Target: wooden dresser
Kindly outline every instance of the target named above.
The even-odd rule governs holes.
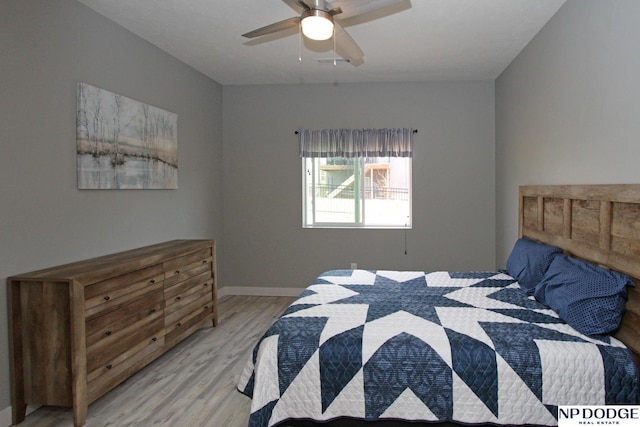
[[[87,406],[208,322],[217,325],[215,247],[212,240],[176,240],[15,276],[8,278],[13,424],[24,421],[27,404],[73,407],[75,426],[81,426],[86,422]]]

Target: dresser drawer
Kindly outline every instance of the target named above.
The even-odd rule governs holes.
[[[110,364],[88,373],[87,378],[87,399],[89,403],[94,401],[155,359],[164,351],[165,340],[163,336],[153,337],[143,342],[141,342],[135,347],[130,349],[128,352],[113,360]]]
[[[157,312],[108,336],[104,337],[87,348],[87,371],[90,376],[93,371],[104,369],[109,370],[121,359],[130,357],[142,343],[147,343],[155,342],[163,336],[164,332],[164,324],[162,312]]]
[[[161,264],[93,284],[85,288],[85,314],[87,318],[91,319],[105,313],[116,309],[128,304],[148,292],[153,288],[162,289],[164,274]]]
[[[164,312],[165,316],[165,324],[167,327],[185,317],[189,310],[196,310],[198,306],[203,306],[213,301],[211,290],[211,283],[206,287],[199,287],[196,292],[188,294],[183,297],[177,297],[173,299],[171,305],[167,300]]]
[[[165,278],[166,282],[165,286],[169,287],[174,285],[179,282],[186,280],[194,276],[207,272],[211,275],[212,273],[213,255],[212,257],[211,252],[209,249],[200,251],[164,263]]]
[[[167,325],[165,332],[165,342],[169,345],[174,345],[194,332],[201,327],[201,325],[212,318],[215,314],[215,309],[213,303],[205,301],[203,304],[199,305],[194,304],[197,308],[178,321],[171,325]]]
[[[204,289],[186,297],[178,302],[171,305],[165,308],[165,333],[169,342],[172,335],[188,329],[194,323],[193,321],[214,313],[214,306],[210,290]]]
[[[115,310],[86,322],[86,346],[90,347],[99,341],[106,338],[117,334],[135,324],[143,319],[156,313],[162,313],[164,305],[164,297],[163,293],[159,288],[151,289],[140,298]]]
[[[207,289],[211,292],[213,284],[213,279],[208,274],[202,274],[177,284],[169,288],[165,287],[164,296],[167,307],[182,300],[189,295]]]

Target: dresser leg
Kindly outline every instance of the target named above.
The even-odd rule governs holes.
[[[22,318],[20,292],[20,282],[8,280],[8,287],[9,329],[10,367],[12,418],[13,425],[24,421],[26,414],[27,405],[25,401],[25,393],[23,363]]]
[[[69,286],[69,298],[72,309],[70,310],[71,350],[71,357],[73,361],[71,365],[72,383],[72,393],[74,424],[76,427],[80,427],[85,424],[88,410],[87,391],[87,370],[86,339],[84,308],[85,301],[84,292],[84,286],[74,279]]]
[[[12,424],[15,425],[20,423],[24,421],[25,419],[27,406],[24,402],[20,403],[13,402],[12,405]]]
[[[74,420],[74,427],[83,427],[86,422],[87,412],[88,408],[85,401],[84,404],[80,403],[74,402],[73,410]]]

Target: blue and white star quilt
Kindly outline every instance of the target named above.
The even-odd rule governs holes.
[[[436,422],[557,425],[557,405],[638,404],[638,374],[631,353],[615,338],[594,339],[581,334],[562,321],[555,312],[525,294],[513,278],[501,272],[438,272],[334,270],[320,275],[266,332],[256,346],[239,381],[238,390],[252,398],[250,427],[271,427],[292,419],[324,421],[345,417],[367,420],[385,419]]]

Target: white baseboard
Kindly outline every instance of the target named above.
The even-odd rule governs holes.
[[[10,406],[0,411],[0,426],[5,427],[12,426],[13,417],[12,416],[12,406]],[[28,415],[38,409],[40,406],[27,405],[26,412],[25,410],[25,415]]]
[[[0,426],[6,427],[11,426],[12,422],[12,407],[10,406],[0,411]]]
[[[275,296],[296,297],[300,295],[305,288],[292,288],[270,287],[256,287],[234,286],[224,286],[226,287],[219,288],[217,292],[218,297],[234,295],[251,296]]]

